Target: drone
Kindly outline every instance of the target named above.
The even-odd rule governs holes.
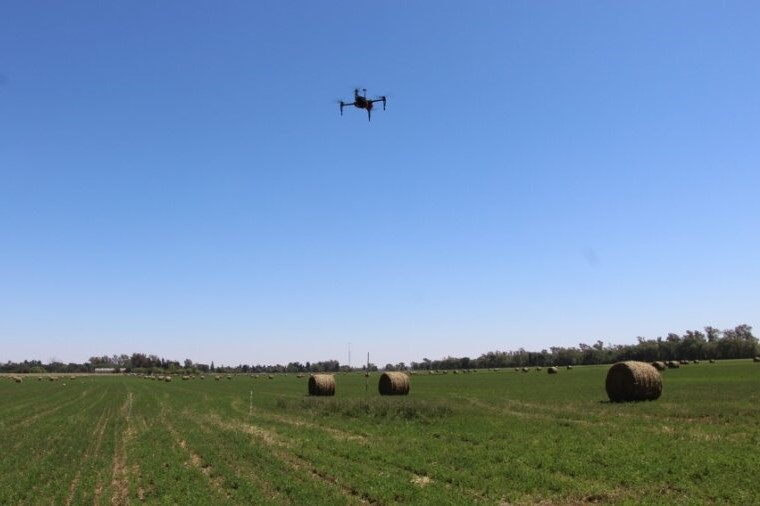
[[[354,89],[354,103],[346,103],[341,100],[339,101],[341,117],[343,114],[343,108],[346,106],[354,106],[360,109],[366,109],[368,114],[368,121],[371,121],[371,112],[373,108],[373,104],[377,102],[383,102],[383,111],[386,108],[387,96],[381,96],[376,99],[367,99],[366,94],[367,89],[362,89],[363,93],[363,96],[359,94],[359,89]]]

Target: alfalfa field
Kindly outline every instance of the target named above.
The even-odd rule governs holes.
[[[758,504],[760,493],[760,364],[745,360],[694,364],[663,372],[663,394],[656,402],[609,403],[605,390],[606,366],[577,367],[551,375],[546,370],[525,372],[506,370],[412,375],[408,396],[380,396],[377,389],[379,374],[336,374],[334,397],[308,397],[307,375],[244,375],[158,381],[134,376],[37,378],[27,374],[20,383],[0,378],[0,504],[377,504],[512,504],[627,503],[631,504],[712,503]]]

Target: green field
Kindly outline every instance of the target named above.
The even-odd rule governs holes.
[[[398,503],[445,504],[685,503],[758,504],[760,492],[760,365],[745,360],[695,364],[663,372],[664,392],[657,402],[609,404],[603,387],[607,366],[576,367],[551,376],[543,372],[485,371],[470,374],[414,375],[409,397],[379,397],[376,374],[367,379],[357,374],[336,375],[337,391],[334,398],[306,398],[307,380],[294,375],[213,381],[213,377],[167,383],[126,376],[62,379],[54,382],[26,377],[21,385],[2,378],[0,386],[0,504],[291,504]]]

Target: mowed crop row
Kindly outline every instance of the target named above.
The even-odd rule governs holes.
[[[748,360],[692,365],[663,372],[664,393],[658,401],[620,404],[607,403],[604,382],[607,367],[578,367],[553,374],[542,372],[487,371],[475,374],[413,375],[408,397],[380,397],[377,391],[378,375],[337,374],[335,397],[306,397],[308,376],[238,377],[223,381],[200,380],[159,382],[126,376],[83,378],[50,382],[0,380],[0,504],[241,504],[532,503],[605,502],[666,503],[755,502],[760,495],[760,459],[756,452],[760,438],[760,366]]]

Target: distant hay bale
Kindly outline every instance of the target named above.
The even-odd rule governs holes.
[[[675,369],[680,368],[680,363],[676,361],[672,360],[667,362],[667,367],[671,369]]]
[[[308,381],[308,391],[310,396],[331,396],[335,395],[336,384],[334,376],[329,374],[312,374]]]
[[[662,371],[666,369],[667,367],[665,363],[661,361],[655,361],[650,364],[654,367],[659,371]]]
[[[380,377],[378,385],[379,393],[382,395],[407,395],[410,390],[410,377],[401,372],[384,372]]]
[[[627,402],[632,401],[655,400],[659,398],[663,388],[661,375],[657,369],[648,363],[633,361],[615,363],[608,371],[606,379],[606,390],[611,402]]]
[[[548,374],[557,374],[558,372],[558,368],[556,367],[549,367],[547,370]]]

